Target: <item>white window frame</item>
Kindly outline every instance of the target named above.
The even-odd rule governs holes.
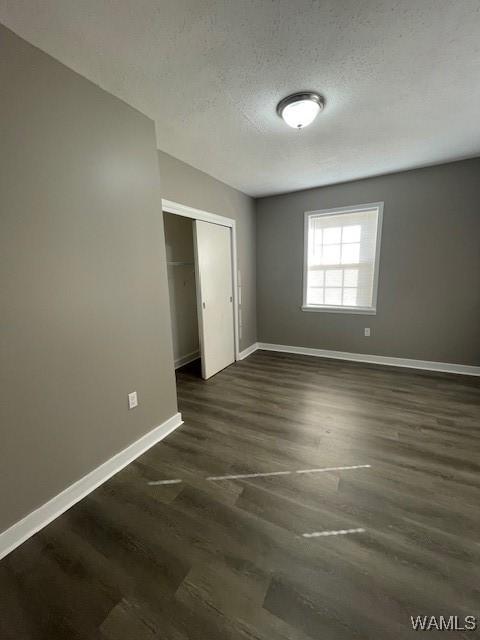
[[[304,212],[304,254],[303,277],[303,294],[302,311],[315,312],[326,312],[356,314],[364,314],[375,315],[377,311],[378,284],[383,214],[384,202],[371,203],[352,206],[310,211]],[[378,214],[373,286],[372,305],[368,307],[350,307],[342,305],[307,305],[307,299],[308,269],[308,243],[309,221],[310,217],[328,216],[352,213],[363,211],[371,210],[377,208]]]

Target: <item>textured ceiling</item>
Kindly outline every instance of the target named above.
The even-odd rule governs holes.
[[[257,196],[328,184],[480,154],[480,0],[17,0],[0,0],[0,21],[21,36],[155,120],[159,148],[249,194]],[[311,127],[299,132],[287,127],[275,114],[276,102],[287,94],[304,89],[317,90],[326,97],[327,107]]]

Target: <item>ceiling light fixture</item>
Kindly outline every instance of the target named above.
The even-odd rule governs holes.
[[[278,103],[277,108],[277,113],[291,128],[301,129],[312,123],[316,117],[323,109],[325,105],[324,98],[318,94],[313,92],[301,92],[287,96]]]

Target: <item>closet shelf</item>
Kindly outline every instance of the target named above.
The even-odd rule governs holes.
[[[194,266],[194,263],[192,262],[176,262],[168,261],[167,264],[169,266]]]

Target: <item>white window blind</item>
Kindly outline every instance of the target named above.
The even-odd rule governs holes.
[[[346,208],[305,213],[305,249],[303,310],[328,310],[375,313],[378,275],[379,246],[383,207],[383,202]]]

